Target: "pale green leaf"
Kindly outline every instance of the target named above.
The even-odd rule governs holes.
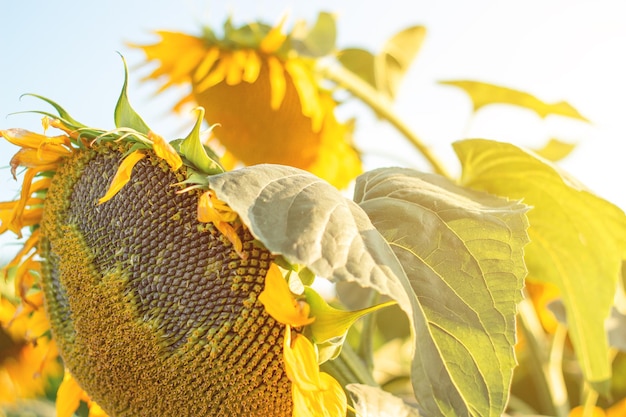
[[[426,29],[422,26],[413,26],[400,31],[389,39],[384,46],[382,51],[376,56],[375,61],[376,87],[379,91],[384,93],[390,98],[394,98],[396,94],[401,80],[404,76],[421,47],[426,34]]]
[[[552,138],[540,149],[535,150],[535,153],[544,158],[554,162],[561,160],[568,156],[572,152],[576,146],[576,144],[569,143],[561,141],[557,139]]]
[[[416,344],[411,377],[418,402],[432,415],[500,416],[506,406],[513,369],[516,363],[514,358],[516,304],[521,298],[521,288],[526,271],[523,261],[523,245],[527,243],[525,205],[458,186],[443,177],[407,169],[376,169],[357,178],[355,198],[391,246],[407,274],[413,291],[428,320],[427,328],[416,328]]]
[[[128,80],[128,68],[125,60],[122,56],[122,60],[124,65],[124,81],[121,93],[114,111],[114,120],[117,128],[131,128],[138,132],[142,133],[146,135],[149,133],[150,129],[140,116],[135,111],[130,104],[127,94]]]
[[[375,58],[373,54],[365,50],[357,48],[348,48],[341,51],[338,56],[338,60],[344,67],[358,76],[372,87],[376,89]]]
[[[608,344],[604,324],[612,305],[626,244],[626,216],[619,208],[587,191],[547,161],[511,144],[485,140],[468,140],[455,143],[454,147],[463,167],[462,181],[464,185],[514,199],[521,199],[533,208],[528,215],[531,226],[528,231],[532,242],[527,246],[525,260],[532,278],[554,284],[559,288],[566,311],[570,337],[574,346],[585,377],[600,391],[606,390],[611,373],[608,357]]]
[[[544,119],[547,115],[556,115],[573,118],[587,122],[589,121],[567,102],[547,103],[528,93],[518,90],[505,87],[477,81],[456,80],[454,81],[441,81],[440,84],[454,86],[462,89],[468,94],[473,103],[473,108],[475,112],[488,105],[497,104],[507,104],[522,107],[531,110]]]
[[[406,307],[408,303],[399,278],[404,274],[400,265],[385,241],[371,224],[366,214],[353,202],[345,198],[332,185],[305,171],[291,167],[267,164],[261,164],[208,177],[210,186],[217,196],[235,210],[254,236],[271,252],[282,255],[290,264],[306,265],[316,275],[334,280],[356,282],[363,286],[373,288],[383,294],[392,296]]]
[[[358,205],[344,197],[331,185],[307,172],[291,167],[265,164],[253,166],[209,177],[210,186],[218,197],[235,210],[254,236],[270,251],[285,258],[289,264],[305,265],[315,274],[333,281],[357,283],[363,287],[370,288],[397,301],[411,322],[411,329],[415,329],[418,334],[426,333],[428,325],[424,314],[401,266],[389,245],[372,224],[368,217]],[[437,348],[429,338],[420,343],[420,352],[427,356],[435,354]]]
[[[420,413],[417,409],[406,404],[402,399],[382,390],[379,388],[361,384],[348,384],[346,388],[353,400],[357,416],[362,417],[419,417]]]
[[[337,35],[335,18],[333,14],[325,12],[320,12],[317,20],[315,24],[308,33],[303,42],[309,52],[310,52],[315,56],[323,56],[329,54],[334,51],[336,43],[336,35]]]

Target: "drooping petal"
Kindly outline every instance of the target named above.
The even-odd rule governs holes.
[[[309,313],[309,306],[304,302],[299,302],[290,291],[288,284],[281,273],[277,265],[272,263],[266,276],[265,283],[265,288],[258,298],[265,307],[266,311],[278,322],[296,327],[301,327],[311,323],[316,319],[313,317],[308,317]]]
[[[196,93],[201,93],[206,90],[222,82],[226,75],[229,65],[231,58],[230,54],[222,53],[217,63],[211,71],[207,74],[205,78],[198,82],[195,87]]]
[[[247,53],[242,50],[236,50],[231,53],[232,59],[226,73],[225,81],[227,85],[233,86],[239,84],[242,80],[244,68],[247,61]]]
[[[249,50],[247,54],[247,60],[245,64],[242,78],[244,82],[250,83],[254,83],[258,78],[260,73],[261,65],[261,60],[255,50]]]
[[[280,107],[284,99],[286,91],[286,83],[283,66],[277,58],[269,55],[267,62],[269,70],[269,74],[271,91],[270,107],[274,110],[278,110]]]
[[[330,374],[320,372],[314,345],[302,334],[296,333],[292,342],[291,337],[291,328],[287,325],[283,350],[286,372],[292,383],[292,397],[294,404],[293,417],[323,416],[334,417],[342,417],[346,415],[347,407],[347,398],[340,384]]]
[[[298,92],[303,114],[311,118],[312,124],[312,131],[319,132],[322,126],[324,115],[323,109],[321,105],[318,90],[318,86],[313,77],[313,72],[306,65],[304,61],[300,60],[290,60],[285,63],[285,69],[291,77],[295,88]]]
[[[193,81],[198,82],[204,78],[209,72],[220,57],[220,50],[216,47],[212,47],[207,50],[205,56],[198,66],[193,74]]]
[[[160,136],[154,132],[150,131],[148,134],[148,138],[153,141],[153,149],[157,156],[165,160],[171,168],[175,171],[179,169],[183,164],[182,160],[180,156],[175,149]]]
[[[57,417],[72,417],[79,406],[83,395],[83,391],[75,380],[66,369],[63,380],[58,389],[56,403],[56,409]]]
[[[230,241],[238,255],[245,259],[246,255],[242,250],[243,246],[240,238],[235,229],[231,223],[236,221],[238,217],[236,213],[230,209],[227,205],[216,197],[214,193],[209,191],[202,194],[199,199],[197,209],[197,216],[199,221],[206,223],[210,222]]]
[[[105,195],[97,201],[99,205],[113,198],[129,181],[131,176],[132,170],[137,163],[146,156],[143,152],[138,150],[131,153],[126,157],[124,158],[117,171]]]
[[[321,384],[319,373],[319,366],[317,362],[317,356],[313,344],[303,335],[296,333],[292,342],[291,331],[291,326],[287,325],[285,333],[283,350],[285,365],[285,369],[290,380],[303,390],[312,391],[319,389]]]

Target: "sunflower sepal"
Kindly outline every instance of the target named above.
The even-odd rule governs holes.
[[[120,95],[114,111],[114,120],[117,128],[129,127],[147,136],[151,130],[135,110],[131,106],[127,95],[128,79],[128,70],[126,62],[123,56],[120,55],[124,66],[124,81]]]
[[[29,97],[34,97],[43,101],[51,105],[57,111],[58,115],[50,114],[38,111],[32,111],[29,113],[37,113],[45,115],[54,119],[61,119],[66,125],[71,126],[76,129],[82,128],[86,127],[86,126],[74,119],[64,108],[54,101],[50,99],[40,95],[31,93],[25,93],[20,96],[20,98],[28,96]]]
[[[338,309],[330,306],[322,296],[310,286],[305,286],[303,294],[310,309],[310,316],[315,317],[315,321],[308,325],[305,332],[316,345],[319,351],[319,363],[334,359],[338,356],[344,343],[349,328],[360,318],[369,313],[372,313],[380,309],[396,304],[395,300],[354,311],[347,311]]]
[[[195,168],[208,175],[218,174],[224,172],[224,170],[218,162],[210,157],[201,141],[200,130],[204,116],[204,109],[201,107],[196,107],[195,111],[197,115],[196,123],[187,137],[180,142],[178,149],[182,156],[192,163]]]

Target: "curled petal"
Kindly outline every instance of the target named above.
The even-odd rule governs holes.
[[[72,417],[79,405],[84,393],[78,384],[66,369],[63,380],[58,389],[56,403],[56,409],[57,417]]]
[[[197,216],[199,221],[205,223],[211,222],[231,243],[239,256],[243,259],[248,257],[243,251],[243,245],[239,236],[231,223],[235,222],[238,218],[237,212],[235,212],[222,201],[217,198],[211,191],[207,191],[200,196],[197,211]]]
[[[340,384],[330,375],[320,371],[314,346],[306,337],[296,333],[292,343],[290,326],[287,326],[283,349],[286,373],[292,382],[292,397],[294,405],[294,411],[293,416],[297,417],[322,416],[342,417],[346,415],[347,407],[347,398]]]
[[[258,297],[259,301],[263,304],[268,314],[280,323],[296,327],[301,327],[311,323],[316,319],[313,317],[308,317],[309,313],[309,307],[307,303],[302,301],[298,301],[291,292],[277,265],[272,263],[265,278],[265,288]]]
[[[111,199],[129,182],[131,176],[132,170],[137,163],[146,156],[144,153],[138,150],[131,153],[126,157],[124,159],[120,165],[114,177],[108,190],[104,196],[98,200],[98,204],[101,204]]]
[[[175,171],[179,169],[183,164],[182,160],[180,156],[172,146],[168,143],[159,135],[151,131],[148,134],[148,138],[153,141],[153,149],[157,156],[165,160],[171,168]]]

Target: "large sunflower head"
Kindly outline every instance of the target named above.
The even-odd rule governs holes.
[[[301,26],[288,35],[283,32],[283,21],[275,27],[257,23],[234,27],[229,19],[225,24],[223,37],[219,37],[207,27],[199,37],[176,32],[157,32],[161,38],[158,43],[141,47],[148,61],[156,61],[160,64],[148,77],[164,81],[162,89],[177,84],[190,85],[190,93],[180,103],[195,102],[205,108],[207,122],[220,124],[214,131],[215,136],[226,149],[228,159],[248,165],[263,163],[285,164],[307,170],[342,188],[361,172],[360,156],[351,144],[351,125],[336,120],[335,111],[337,104],[330,91],[322,86],[323,81],[316,73],[315,68],[320,58],[333,51],[334,41],[329,41],[328,36],[319,39]],[[319,19],[329,25],[329,15],[322,14]]]
[[[100,415],[100,407],[111,416],[162,415],[200,415],[299,416],[314,410],[321,415],[345,415],[347,403],[342,386],[330,375],[319,371],[318,364],[336,355],[349,325],[372,308],[350,313],[331,308],[304,282],[296,293],[289,289],[286,279],[296,269],[254,237],[242,220],[209,186],[209,178],[224,171],[211,152],[199,142],[203,110],[189,136],[169,143],[149,129],[128,103],[125,83],[115,111],[116,130],[106,131],[90,128],[74,120],[64,109],[47,99],[60,114],[44,113],[44,128],[58,128],[61,134],[50,136],[18,129],[0,130],[0,135],[21,148],[10,162],[14,173],[21,167],[26,167],[20,199],[2,204],[2,232],[31,233],[24,247],[8,267],[16,269],[16,284],[25,303],[35,294],[43,295],[50,326],[65,365],[73,377],[66,375],[59,391],[57,408],[60,416],[70,415],[81,398],[93,406],[92,415]],[[89,396],[77,392],[79,385]]]

